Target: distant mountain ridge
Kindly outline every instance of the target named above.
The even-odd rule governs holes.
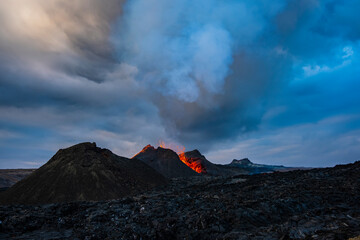
[[[270,165],[260,164],[256,164],[252,162],[247,158],[244,158],[239,160],[235,159],[229,164],[223,166],[233,168],[238,168],[248,172],[247,174],[254,174],[271,172],[278,171],[284,171],[292,169],[281,165]]]
[[[252,162],[247,158],[241,159],[240,160],[234,159],[231,163],[227,164],[215,164],[206,159],[206,157],[200,153],[196,148],[195,150],[186,152],[179,154],[180,159],[191,168],[199,173],[203,175],[216,176],[238,175],[241,174],[253,174],[270,172],[277,171],[285,171],[291,169],[280,165],[272,165],[256,164]]]
[[[37,169],[0,169],[0,191],[12,186],[13,185],[17,182],[26,177],[36,170]]]
[[[232,165],[238,165],[236,164],[245,165],[249,165],[254,164],[247,158],[243,158],[245,159],[241,159],[239,160],[233,159],[233,161],[229,164]]]

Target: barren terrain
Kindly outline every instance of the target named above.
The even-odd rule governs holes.
[[[188,179],[172,179],[171,184],[140,195],[126,197],[121,199],[101,202],[77,202],[31,206],[17,205],[0,207],[0,239],[166,239],[346,239],[360,235],[360,162],[347,165],[342,165],[331,168],[249,175],[242,175],[231,177],[195,177]]]

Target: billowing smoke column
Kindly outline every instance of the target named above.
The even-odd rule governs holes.
[[[238,1],[231,1],[203,0],[199,1],[179,0],[172,1],[160,0],[129,0],[124,8],[124,14],[119,20],[119,25],[116,33],[115,40],[121,60],[134,65],[141,69],[141,81],[157,87],[161,86],[159,90],[164,95],[170,95],[185,102],[195,102],[200,98],[202,90],[206,94],[216,94],[223,93],[224,82],[230,71],[230,67],[233,62],[233,57],[242,46],[254,40],[261,29],[261,25],[255,15],[255,5],[242,3]]]
[[[283,5],[274,2],[270,5],[265,3],[259,4],[248,1],[232,1],[202,0],[198,1],[182,0],[169,1],[163,0],[130,0],[125,3],[123,13],[114,29],[113,40],[119,60],[136,67],[139,71],[136,77],[137,81],[147,88],[151,100],[157,107],[168,132],[180,142],[197,142],[196,137],[214,139],[219,137],[225,138],[241,130],[246,131],[257,123],[252,118],[258,119],[257,112],[246,111],[244,106],[248,104],[248,96],[251,92],[253,98],[262,92],[263,81],[268,81],[267,72],[273,66],[257,57],[252,52],[266,26],[266,19],[274,15]],[[197,136],[190,136],[195,132],[201,133]],[[230,121],[236,125],[223,124]],[[254,70],[254,65],[262,70]],[[208,126],[203,125],[205,118]],[[227,129],[222,128],[232,128],[232,133]],[[236,97],[228,97],[236,94]]]
[[[120,27],[117,35],[118,51],[123,54],[122,60],[141,68],[143,81],[153,84],[157,82],[161,83],[161,92],[165,95],[171,95],[185,102],[194,102],[199,98],[201,89],[209,93],[222,93],[224,80],[229,73],[229,67],[232,62],[233,46],[233,37],[228,26],[226,26],[226,18],[231,18],[231,9],[235,3],[221,3],[217,1],[194,1],[137,0],[128,2],[124,10],[124,14],[119,21]]]

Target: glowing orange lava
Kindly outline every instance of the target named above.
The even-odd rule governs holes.
[[[199,173],[206,173],[206,169],[205,168],[201,163],[201,159],[199,158],[193,158],[187,157],[185,151],[185,147],[183,146],[172,143],[166,143],[163,141],[159,141],[159,147],[164,148],[170,149],[176,152],[178,155],[181,161],[187,165],[189,167],[195,171]]]
[[[179,153],[179,157],[181,161],[198,173],[205,173],[207,172],[205,167],[201,164],[201,159],[199,158],[193,158],[187,157],[185,153],[181,153],[180,155]]]

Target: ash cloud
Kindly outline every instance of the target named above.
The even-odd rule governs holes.
[[[291,61],[287,56],[279,54],[275,49],[278,47],[277,28],[273,23],[287,7],[285,2],[279,0],[267,5],[263,0],[261,4],[248,1],[171,1],[149,1],[138,0],[126,2],[124,15],[120,17],[113,37],[120,60],[135,65],[139,70],[138,80],[148,88],[150,97],[157,107],[169,134],[191,147],[210,148],[213,143],[235,137],[240,134],[256,129],[265,110],[262,105],[273,88],[282,84],[285,75],[290,75]],[[202,144],[202,139],[207,139],[206,143]]]
[[[12,0],[0,5],[0,132],[7,132],[0,139],[0,151],[4,153],[4,166],[17,157],[5,149],[17,149],[17,143],[39,150],[44,142],[51,143],[51,150],[81,141],[97,141],[121,155],[131,156],[144,145],[164,140],[175,141],[189,149],[198,148],[203,152],[218,156],[213,149],[219,147],[221,152],[231,151],[243,141],[249,142],[263,133],[264,137],[251,148],[266,151],[276,146],[282,149],[292,149],[278,146],[290,142],[294,145],[311,146],[301,129],[315,129],[299,126],[320,122],[329,118],[357,114],[360,100],[356,91],[359,81],[359,16],[356,11],[360,6],[358,1],[316,0],[285,1],[207,0],[194,1],[186,0],[112,0],[104,2],[94,1],[36,0],[32,1]],[[347,134],[341,134],[350,140],[351,156],[357,157],[355,132],[359,128],[355,117]],[[289,131],[296,142],[283,140],[271,142],[271,130],[280,135]],[[345,122],[337,122],[330,125],[329,135],[336,139]],[[258,158],[279,159],[283,162],[286,156],[295,153],[285,151],[279,155],[250,155]],[[322,150],[323,138],[315,136],[314,143]],[[43,159],[49,151],[43,147],[44,155],[35,155]],[[316,154],[316,148],[308,147],[309,152]],[[337,155],[328,155],[334,162]]]

